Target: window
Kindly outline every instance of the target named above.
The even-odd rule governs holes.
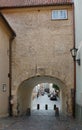
[[[52,10],[52,20],[67,19],[67,10]]]

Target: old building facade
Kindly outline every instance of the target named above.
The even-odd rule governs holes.
[[[15,34],[10,26],[7,22],[3,15],[0,13],[0,116],[4,116],[8,115],[9,103],[9,80],[8,75],[10,71],[9,66],[9,61],[10,63],[9,56],[9,50],[11,49],[9,49],[11,45],[10,45],[12,40],[11,40],[15,35]]]
[[[72,115],[73,111],[73,100],[71,90],[74,89],[74,72],[73,61],[70,52],[70,48],[72,48],[74,43],[73,32],[73,4],[71,0],[60,0],[62,1],[58,2],[55,0],[49,3],[49,1],[38,1],[38,0],[33,3],[33,1],[24,3],[20,3],[20,1],[16,6],[17,1],[16,3],[12,3],[12,2],[5,6],[3,2],[2,1],[1,10],[1,11],[9,23],[15,31],[16,33],[16,37],[13,42],[12,45],[12,53],[11,68],[11,72],[10,76],[12,81],[9,90],[11,86],[11,93],[10,106],[13,115],[21,115],[26,112],[29,107],[31,110],[31,94],[33,89],[37,84],[42,83],[53,83],[57,84],[60,88],[61,92],[61,112],[63,113]],[[62,16],[61,17],[61,12],[63,12]]]

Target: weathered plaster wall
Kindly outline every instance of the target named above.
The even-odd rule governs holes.
[[[8,77],[9,69],[9,55],[8,57],[9,51],[9,37],[8,33],[9,33],[6,28],[5,25],[1,19],[0,20],[0,116],[4,116],[8,115],[8,103],[9,89],[9,81]],[[6,90],[4,93],[3,90],[3,84],[6,84]]]
[[[72,48],[73,44],[73,25],[72,14],[72,10],[71,6],[52,6],[54,7],[31,8],[19,9],[7,10],[3,11],[4,14],[7,19],[16,32],[17,36],[13,45],[13,49],[12,76],[12,94],[16,97],[16,93],[19,86],[24,80],[34,76],[40,75],[41,76],[50,76],[55,77],[59,79],[65,84],[66,88],[64,88],[64,93],[62,94],[66,97],[68,94],[70,107],[71,107],[70,89],[73,88],[73,62],[72,58],[70,54],[70,48]],[[66,20],[51,20],[51,13],[53,9],[67,9],[68,11],[68,19]],[[67,101],[65,101],[64,106],[66,102]]]

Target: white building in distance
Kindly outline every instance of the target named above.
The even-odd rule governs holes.
[[[74,0],[75,4],[75,36],[76,48],[78,48],[77,55],[77,59],[80,59],[80,64],[79,66],[76,62],[76,117],[80,119],[81,121],[82,119],[82,12],[81,14],[82,10],[82,0]]]

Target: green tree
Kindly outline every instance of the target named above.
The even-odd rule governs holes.
[[[53,84],[53,88],[56,90],[59,90],[59,87],[55,84]]]

